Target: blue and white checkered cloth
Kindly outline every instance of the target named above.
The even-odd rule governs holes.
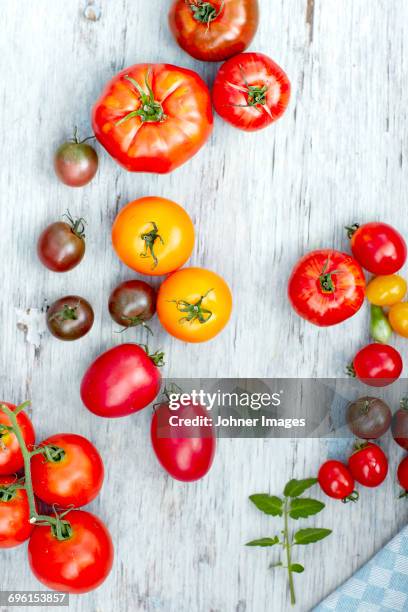
[[[406,527],[395,537],[365,565],[359,570],[355,574],[315,608],[313,612],[408,612],[408,527]]]

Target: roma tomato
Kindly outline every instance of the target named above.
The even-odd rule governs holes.
[[[216,336],[228,323],[232,309],[232,297],[230,289],[224,280],[214,272],[199,268],[185,268],[172,274],[164,281],[159,290],[157,304],[157,311],[160,322],[167,331],[176,338],[189,342],[201,342],[209,340]]]
[[[17,472],[23,467],[24,462],[18,441],[14,433],[9,430],[11,423],[8,417],[0,410],[0,475],[9,475]],[[35,441],[35,434],[33,426],[27,415],[22,411],[17,415],[17,420],[27,447],[30,449],[33,445]],[[5,402],[0,403],[15,411],[16,406]]]
[[[213,428],[208,422],[208,414],[204,407],[193,403],[186,405],[179,404],[176,410],[171,410],[168,403],[161,403],[156,409],[152,418],[151,431],[151,439],[153,448],[158,460],[163,468],[175,479],[185,482],[191,482],[203,478],[211,468],[215,454],[216,442]],[[175,419],[180,424],[182,419],[192,420],[191,424],[184,422],[180,427],[173,425],[171,419]]]
[[[222,61],[243,51],[249,46],[257,30],[259,18],[258,0],[174,0],[169,13],[169,22],[170,28],[180,47],[193,57],[200,60],[217,62]]]
[[[369,487],[378,487],[385,479],[388,472],[388,460],[382,449],[377,445],[369,442],[359,447],[349,458],[348,465],[351,473],[355,480],[364,486]]]
[[[99,453],[92,443],[82,436],[75,434],[56,434],[43,441],[38,447],[44,449],[43,453],[34,455],[31,462],[31,467],[34,491],[36,495],[50,506],[55,505],[63,509],[72,506],[78,508],[91,502],[100,492],[104,477],[104,466]]]
[[[110,534],[103,522],[96,516],[88,512],[73,509],[64,519],[69,522],[71,535],[65,539],[59,540],[53,529],[48,526],[35,526],[30,539],[28,549],[28,556],[31,569],[38,580],[49,588],[59,591],[77,594],[89,592],[102,584],[109,574],[113,563],[114,550]]]
[[[68,212],[66,216],[68,222],[55,222],[48,226],[41,234],[38,241],[37,248],[38,256],[43,265],[52,271],[61,273],[69,271],[78,265],[83,259],[85,252],[85,221],[81,218],[74,220]]]
[[[408,337],[408,302],[400,302],[391,306],[388,316],[390,324],[393,330],[398,334],[404,337]]]
[[[197,153],[210,136],[213,124],[212,108],[210,94],[207,86],[196,72],[168,64],[137,64],[122,71],[109,82],[93,109],[92,122],[95,135],[99,141],[116,161],[129,171],[142,172],[167,173],[180,166]]]
[[[140,325],[144,326],[147,330],[151,331],[145,322],[152,318],[156,311],[156,301],[157,297],[155,289],[149,284],[139,280],[130,280],[122,283],[116,287],[110,295],[108,307],[112,319],[124,328],[134,327]]]
[[[366,384],[371,386],[380,387],[389,385],[399,378],[402,371],[403,365],[401,356],[398,351],[389,345],[377,343],[373,343],[366,346],[357,353],[349,369],[350,375],[355,376]]]
[[[174,202],[160,197],[145,197],[129,203],[118,214],[114,222],[112,230],[112,243],[119,258],[129,267],[142,274],[149,275],[165,275],[181,267],[189,258],[194,246],[194,226],[189,216],[183,208]]]
[[[408,493],[408,457],[407,455],[400,463],[397,472],[397,476],[399,483],[404,490],[407,495]]]
[[[372,279],[368,284],[366,290],[366,294],[367,298],[371,304],[379,306],[391,306],[403,300],[407,290],[407,285],[405,280],[400,275],[392,275],[378,276]]]
[[[387,224],[378,222],[372,222],[360,226],[356,224],[348,228],[348,235],[351,240],[351,248],[354,256],[363,268],[376,275],[388,275],[396,273],[405,263],[407,256],[407,248],[406,243],[400,233],[391,226]]]
[[[11,548],[19,545],[29,538],[33,529],[33,525],[29,522],[30,518],[29,506],[26,491],[19,486],[23,486],[13,476],[3,477],[0,477],[0,549],[5,548]]]
[[[295,266],[290,277],[288,287],[288,296],[291,304],[296,313],[310,322],[319,326],[329,326],[337,324],[347,319],[355,314],[363,304],[365,292],[365,279],[360,265],[351,257],[344,253],[329,249],[313,251],[305,255]]]
[[[243,53],[230,59],[221,66],[215,80],[213,90],[213,103],[218,114],[226,121],[236,127],[246,131],[253,131],[266,127],[281,117],[285,111],[289,102],[291,89],[289,80],[282,68],[266,55],[259,53]]]
[[[329,460],[320,467],[318,475],[318,481],[321,488],[325,494],[334,499],[340,499],[345,502],[348,501],[356,501],[358,498],[358,494],[354,490],[354,479],[346,465],[337,460]]]
[[[403,448],[408,451],[408,398],[402,398],[400,404],[400,408],[394,413],[391,427],[393,437],[396,443]]]
[[[81,385],[81,398],[87,409],[99,416],[112,418],[125,416],[141,410],[154,401],[160,390],[161,376],[157,365],[162,365],[163,353],[157,353],[150,355],[137,344],[123,344],[110,349],[99,356],[90,366],[83,377]]]

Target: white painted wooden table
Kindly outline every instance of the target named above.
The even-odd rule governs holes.
[[[156,342],[167,354],[166,376],[187,377],[339,376],[353,352],[367,340],[367,308],[342,327],[323,330],[307,325],[289,310],[284,287],[291,266],[304,251],[324,246],[346,247],[343,225],[378,218],[398,225],[408,236],[408,2],[397,0],[260,0],[262,19],[253,49],[268,53],[287,70],[294,88],[288,114],[274,127],[252,136],[235,130],[217,118],[211,142],[189,163],[169,176],[131,175],[122,170],[100,149],[101,169],[92,184],[81,190],[71,190],[58,183],[52,171],[52,152],[78,122],[83,135],[89,134],[89,110],[106,80],[123,67],[141,61],[166,61],[195,68],[211,83],[217,66],[197,63],[177,47],[168,31],[166,0],[98,0],[102,16],[96,23],[83,18],[84,0],[0,0],[0,144],[1,242],[0,269],[2,278],[0,376],[1,397],[10,401],[31,400],[39,438],[60,431],[75,431],[91,438],[101,450],[108,473],[102,496],[90,507],[107,521],[116,543],[116,562],[106,585],[90,595],[71,599],[72,611],[161,610],[168,612],[279,612],[289,608],[285,574],[268,570],[271,552],[244,548],[243,542],[273,530],[274,520],[260,515],[247,500],[249,493],[267,491],[278,493],[287,478],[313,475],[328,451],[323,441],[221,440],[211,475],[199,483],[187,487],[165,476],[155,461],[148,438],[150,410],[126,420],[100,421],[82,408],[78,382],[86,365],[101,351],[120,341],[106,308],[108,294],[115,284],[131,275],[113,254],[110,244],[110,226],[119,208],[130,200],[148,194],[170,197],[185,206],[197,226],[197,243],[192,263],[214,269],[228,279],[235,297],[235,313],[227,330],[209,345],[187,346],[172,340],[155,324]],[[331,538],[300,553],[308,570],[296,579],[299,610],[308,610],[347,577],[407,522],[407,505],[395,502],[396,488],[392,475],[380,490],[366,492],[359,504],[346,508],[330,502],[319,522],[335,530]],[[55,275],[42,268],[35,256],[36,237],[45,224],[59,217],[67,208],[88,218],[88,248],[85,263],[66,275]],[[94,304],[97,319],[91,335],[69,346],[44,334],[37,338],[43,318],[31,310],[27,333],[23,332],[26,309],[36,309],[68,292],[80,293]],[[27,568],[25,547],[0,554],[0,587],[4,589],[35,589],[39,586]],[[393,466],[402,454],[389,443]],[[398,343],[408,361],[408,344]]]

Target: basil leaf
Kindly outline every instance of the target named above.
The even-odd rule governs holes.
[[[246,542],[246,546],[259,546],[263,547],[272,546],[279,543],[279,538],[280,537],[276,536],[272,538],[263,538],[251,541],[247,543]]]
[[[304,572],[304,567],[300,564],[291,564],[290,567],[291,572],[300,573]]]
[[[316,514],[320,512],[325,506],[325,504],[317,500],[310,498],[296,498],[291,500],[289,512],[290,517],[294,519],[305,518]]]
[[[286,485],[284,491],[284,496],[294,498],[292,497],[297,497],[301,495],[308,489],[317,483],[317,478],[310,478],[306,479],[300,480],[295,479],[291,479]]]
[[[305,545],[316,542],[325,538],[331,534],[332,530],[321,528],[305,528],[295,533],[294,538],[296,544],[301,545]]]
[[[276,496],[272,496],[268,494],[252,494],[249,498],[254,504],[258,509],[266,514],[274,516],[282,516],[283,512],[283,500]]]

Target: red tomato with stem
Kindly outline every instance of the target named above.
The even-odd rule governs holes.
[[[177,410],[171,410],[169,403],[165,402],[158,405],[153,415],[151,426],[151,438],[153,449],[160,464],[172,477],[179,481],[190,482],[203,478],[211,468],[216,450],[216,438],[206,410],[203,406],[195,404],[191,402],[187,405],[177,404]],[[172,419],[178,422],[179,419],[194,419],[197,423],[178,426],[172,423]]]
[[[81,385],[81,398],[87,409],[99,416],[111,418],[125,416],[141,410],[154,401],[160,391],[161,375],[158,366],[163,365],[163,353],[157,352],[150,356],[147,350],[136,344],[127,343],[114,347],[100,355],[90,366],[83,377]]]
[[[213,103],[218,114],[227,122],[240,129],[247,131],[259,130],[266,127],[281,117],[288,106],[291,88],[289,79],[281,67],[266,55],[259,53],[243,53],[230,59],[222,65],[217,74],[213,88]]]
[[[360,226],[357,224],[347,228],[349,238],[351,238],[351,248],[354,256],[361,265],[367,270],[373,274],[378,275],[388,275],[395,274],[405,263],[407,256],[407,246],[405,240],[398,231],[386,223],[372,222]]]
[[[300,259],[291,273],[288,286],[288,295],[291,305],[298,315],[318,326],[329,326],[337,324],[354,315],[360,308],[364,302],[365,290],[365,280],[363,272],[360,266],[351,256],[335,250],[324,249],[310,252]]]
[[[19,545],[28,539],[33,529],[33,525],[29,522],[30,518],[29,506],[26,492],[22,487],[24,486],[23,482],[19,481],[14,477],[10,476],[2,476],[0,479],[0,549],[7,548],[11,548]]]
[[[89,503],[98,495],[103,485],[104,473],[104,467],[100,454],[91,442],[82,436],[75,434],[56,434],[43,441],[38,447],[44,449],[43,453],[34,455],[31,461],[31,468],[34,493],[42,500],[51,506],[55,504],[60,508],[80,507]]]
[[[350,375],[359,379],[368,385],[378,387],[386,386],[392,383],[400,377],[403,366],[401,355],[396,349],[389,345],[378,343],[373,343],[366,346],[359,351],[354,358],[352,364],[348,369]]]
[[[8,417],[0,411],[0,475],[9,475],[17,472],[23,467],[24,462],[18,441],[14,433],[10,431],[11,423]],[[17,415],[17,420],[27,447],[30,449],[35,441],[35,434],[33,426],[28,416],[22,411]],[[0,402],[15,412],[16,406],[5,402]]]
[[[404,490],[404,493],[399,497],[403,497],[408,496],[408,457],[407,455],[400,463],[397,472],[397,476],[399,483]]]
[[[257,30],[259,19],[259,13],[258,0],[174,0],[169,13],[169,22],[170,28],[180,47],[193,57],[203,61],[222,61],[244,51],[250,44]]]
[[[207,86],[198,74],[190,70],[167,64],[137,64],[122,71],[109,82],[93,109],[92,124],[96,137],[114,159],[127,170],[134,172],[168,173],[181,165],[197,153],[210,136],[213,124],[212,108],[210,94]]]
[[[344,502],[353,501],[357,501],[358,497],[358,493],[354,489],[355,482],[354,479],[346,465],[337,460],[329,460],[320,467],[318,475],[318,481],[321,488],[325,494],[334,499],[340,499]]]
[[[97,517],[91,513],[79,510],[72,510],[66,517],[70,525],[71,535],[65,539],[59,540],[50,526],[36,526],[31,536],[28,548],[28,556],[31,569],[38,580],[51,589],[64,592],[78,594],[88,592],[95,589],[102,584],[109,574],[113,563],[114,550],[110,534],[103,522]]]
[[[350,457],[348,461],[348,465],[351,473],[355,480],[364,486],[373,488],[379,486],[386,478],[388,471],[388,460],[383,450],[376,444],[370,442],[357,446],[355,451]]]

